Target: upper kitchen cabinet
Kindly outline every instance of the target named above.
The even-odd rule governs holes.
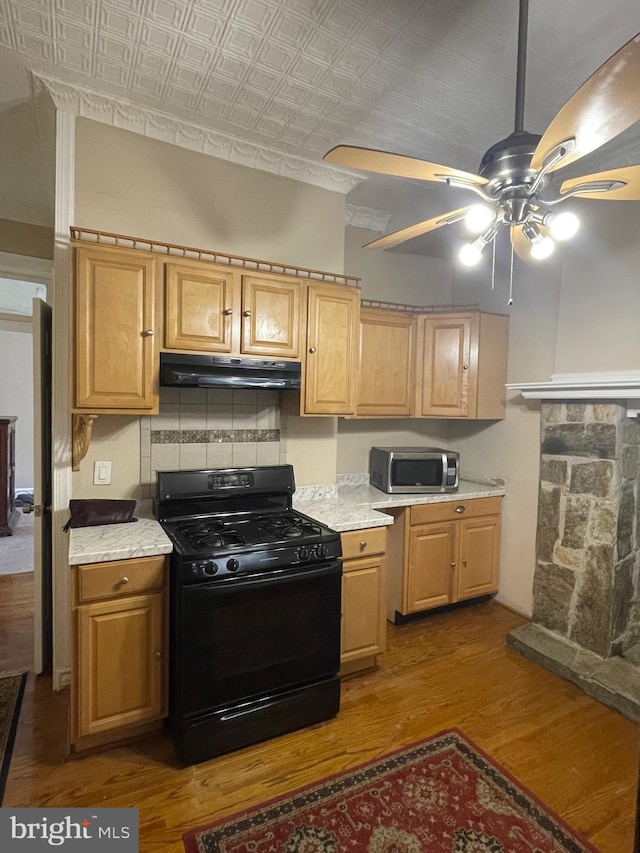
[[[295,277],[243,272],[226,266],[194,261],[167,264],[165,288],[165,348],[171,349],[265,356],[286,359],[299,359],[301,355],[301,325],[304,314],[304,283]]]
[[[158,410],[157,376],[158,362],[155,344],[157,256],[136,250],[89,245],[77,245],[75,251],[75,410],[127,414],[149,414]]]
[[[362,308],[360,315],[360,348],[357,417],[412,417],[414,408],[415,342],[415,319],[411,314],[375,308]]]
[[[308,284],[308,313],[305,385],[300,414],[309,415],[354,415],[356,408],[359,332],[360,289],[356,287],[313,282]]]
[[[418,371],[416,401],[416,416],[479,419],[500,419],[504,417],[508,335],[508,316],[476,312],[423,315],[418,317],[417,354]]]

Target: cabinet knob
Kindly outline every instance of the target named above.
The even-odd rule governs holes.
[[[309,353],[315,353],[316,351],[316,347],[314,346],[310,347],[309,348]]]
[[[243,316],[248,317],[252,316],[251,315],[251,311],[250,310],[247,310],[243,311]]]
[[[458,513],[464,513],[465,509],[466,509],[464,505],[459,505],[455,507],[455,512]]]
[[[156,659],[160,659],[162,658],[162,654],[160,651],[156,651],[154,654],[154,658]]]
[[[227,316],[232,315],[233,311],[233,309],[231,308],[225,308],[222,313]]]
[[[152,329],[146,329],[148,330],[144,330],[142,334],[146,337],[152,337],[154,334],[154,330]]]
[[[467,566],[465,565],[467,565],[467,560],[465,559],[463,559],[463,565]]]
[[[456,564],[455,562],[451,562],[451,568],[455,568]]]
[[[129,582],[129,578],[125,576],[121,578],[120,583],[122,585],[124,585],[128,583]]]
[[[463,363],[462,368],[463,370],[467,370],[469,366],[467,363]]]
[[[361,551],[365,549],[367,545],[367,544],[366,540],[360,542],[360,549]]]

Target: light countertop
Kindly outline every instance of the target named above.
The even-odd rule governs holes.
[[[139,521],[130,523],[105,525],[70,529],[69,561],[71,565],[129,559],[171,553],[172,543],[157,520],[153,517],[151,501],[138,502],[134,515]]]
[[[367,484],[363,475],[339,476],[336,486],[302,487],[297,490],[292,502],[296,509],[339,532],[391,525],[395,519],[384,510],[388,508],[505,495],[505,488],[489,484],[461,480],[458,491],[451,493],[413,494],[386,494]],[[151,500],[137,503],[135,515],[137,522],[70,529],[69,564],[73,565],[135,558],[171,553],[172,543],[157,520],[153,516]]]
[[[505,488],[487,483],[461,480],[458,491],[446,493],[416,494],[387,494],[362,481],[362,475],[347,476],[338,478],[337,486],[321,487],[304,487],[297,490],[292,503],[296,509],[339,532],[374,527],[391,525],[395,519],[384,510],[389,508],[505,495]]]

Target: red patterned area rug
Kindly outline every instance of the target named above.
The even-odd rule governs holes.
[[[448,730],[417,744],[213,824],[187,832],[183,837],[187,853],[387,853],[576,853],[597,852],[513,778],[457,730]]]

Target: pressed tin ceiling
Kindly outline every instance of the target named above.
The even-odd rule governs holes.
[[[35,89],[32,74],[178,120],[318,165],[324,153],[337,143],[349,143],[409,154],[475,172],[486,148],[513,131],[518,7],[514,0],[222,0],[2,0],[0,8],[0,111],[27,100]],[[640,30],[639,0],[531,0],[525,112],[525,128],[540,133],[575,89],[620,46]],[[600,152],[597,164],[637,161],[637,133],[626,133],[613,150]],[[353,191],[355,202],[379,207],[388,180],[377,176]]]

